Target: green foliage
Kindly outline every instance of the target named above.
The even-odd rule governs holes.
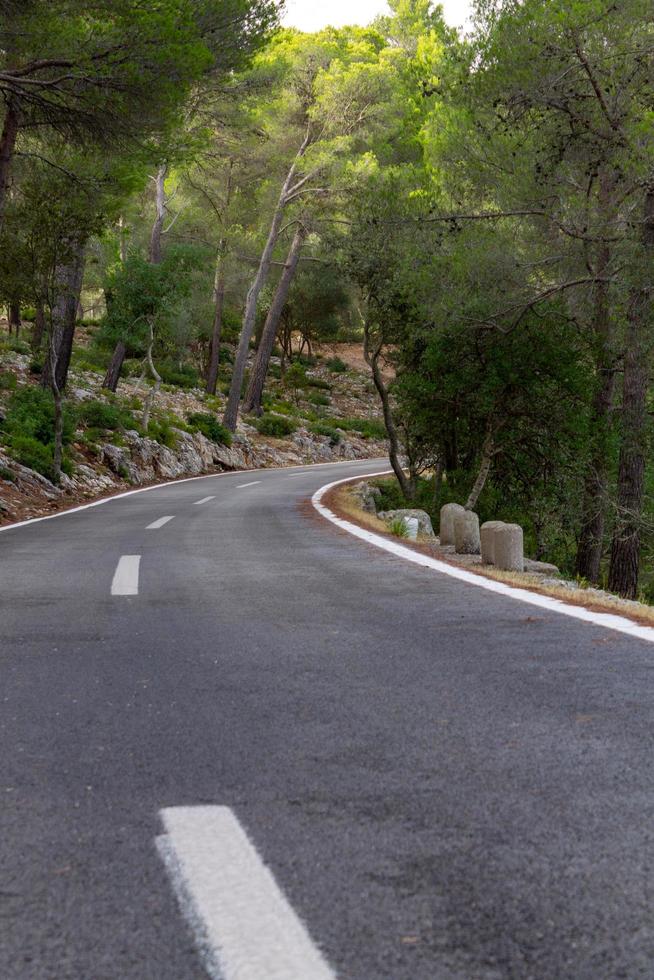
[[[53,460],[54,440],[54,404],[51,394],[38,387],[27,386],[14,392],[9,401],[6,415],[0,426],[0,434],[11,455],[23,465],[35,470],[50,479],[54,478]],[[63,444],[67,445],[71,441],[74,431],[74,417],[70,408],[64,410],[63,429]],[[70,475],[72,467],[68,458],[64,456],[62,463],[63,470]]]
[[[408,538],[408,530],[404,518],[400,517],[395,517],[387,522],[387,526],[390,533],[397,537],[405,539]]]
[[[217,419],[214,415],[207,413],[192,413],[187,416],[188,425],[191,430],[200,432],[207,438],[216,443],[228,446],[232,444],[232,435]]]
[[[342,435],[340,431],[332,425],[320,422],[314,422],[309,427],[309,431],[315,434],[328,437],[332,446],[336,445],[341,441]]]
[[[334,425],[344,431],[352,431],[361,435],[364,439],[368,439],[382,440],[388,438],[384,424],[378,419],[339,418],[334,420]]]
[[[13,471],[4,465],[0,465],[0,479],[10,482],[15,482],[16,476]]]
[[[321,394],[318,392],[310,393],[307,400],[312,404],[316,406],[321,406],[326,407],[331,404],[331,399],[326,395]]]
[[[173,450],[177,447],[179,438],[170,419],[163,417],[149,419],[147,431],[147,436],[152,439],[168,448]]]
[[[198,387],[200,383],[199,372],[191,365],[183,365],[179,366],[169,362],[159,362],[156,366],[163,382],[169,385],[186,389],[190,389]]]
[[[347,372],[348,366],[340,357],[334,356],[325,362],[328,370],[333,373],[342,373]]]
[[[327,381],[317,377],[309,376],[307,379],[307,386],[313,388],[320,390],[328,391],[332,391],[333,387],[331,383]]]
[[[257,431],[263,435],[278,438],[283,438],[293,433],[297,427],[297,423],[287,417],[273,414],[264,414],[255,424]]]
[[[16,389],[17,385],[16,375],[9,371],[0,371],[0,391],[12,391]]]
[[[89,400],[81,403],[77,410],[77,420],[90,428],[99,430],[136,429],[138,425],[130,410],[99,400]]]

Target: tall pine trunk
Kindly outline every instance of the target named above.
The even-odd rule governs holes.
[[[14,298],[9,304],[8,326],[10,335],[13,331],[18,339],[21,326],[21,313],[20,302]]]
[[[205,389],[208,394],[215,395],[216,391],[220,359],[220,343],[222,331],[225,290],[225,270],[224,266],[225,260],[224,250],[225,244],[223,239],[220,245],[217,260],[214,282],[213,298],[214,308],[209,364]]]
[[[261,256],[257,272],[247,294],[240,339],[233,369],[229,395],[222,423],[231,431],[235,431],[250,342],[254,332],[258,299],[268,277],[272,263],[274,249],[281,227],[286,207],[293,193],[293,182],[299,162],[305,153],[310,141],[310,130],[308,129],[304,140],[285,178],[273,216],[267,240]]]
[[[640,530],[644,496],[645,465],[647,444],[647,398],[652,345],[648,336],[651,332],[653,291],[649,279],[654,253],[654,187],[646,193],[642,236],[645,256],[642,266],[647,281],[634,291],[628,314],[624,363],[621,423],[621,441],[618,477],[617,514],[612,543],[609,573],[609,589],[627,598],[635,598],[637,594],[640,559]]]
[[[111,391],[116,392],[119,381],[122,367],[126,354],[126,346],[123,340],[119,340],[116,345],[108,368],[102,383],[102,387]]]
[[[77,311],[82,284],[85,264],[85,244],[78,240],[71,240],[67,246],[65,259],[58,265],[54,275],[52,306],[52,318],[57,313],[56,351],[50,343],[47,359],[42,378],[42,386],[52,388],[52,379],[54,374],[58,390],[62,393],[66,385],[71,356],[76,324]]]
[[[282,273],[270,308],[266,320],[251,373],[247,392],[244,400],[243,411],[261,413],[261,404],[264,386],[280,320],[299,261],[302,247],[307,237],[308,231],[301,223],[296,229]]]
[[[20,127],[20,113],[13,99],[8,98],[3,127],[0,137],[0,220],[1,220],[4,208],[4,204],[8,188],[16,142]]]
[[[165,163],[159,169],[155,178],[155,199],[156,211],[155,220],[152,227],[149,248],[148,261],[153,264],[160,264],[162,260],[162,236],[166,210],[165,209],[165,181],[168,169]]]

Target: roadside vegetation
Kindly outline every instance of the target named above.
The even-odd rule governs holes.
[[[651,390],[653,343],[654,156],[653,13],[650,0],[477,0],[472,31],[464,39],[445,26],[440,9],[425,0],[392,0],[389,13],[367,27],[328,28],[312,34],[280,29],[277,0],[164,0],[154,5],[56,0],[3,5],[0,27],[2,122],[0,138],[0,302],[6,310],[6,336],[0,348],[0,441],[6,455],[59,484],[108,440],[119,449],[131,432],[170,448],[194,431],[227,451],[244,433],[272,440],[319,440],[336,452],[350,436],[373,444],[387,438],[396,481],[388,502],[423,506],[434,515],[448,500],[523,525],[532,554],[626,597],[654,594]],[[344,350],[355,343],[369,378],[365,391]]]

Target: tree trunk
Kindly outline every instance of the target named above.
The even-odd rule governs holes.
[[[651,347],[649,338],[652,315],[652,287],[647,283],[634,291],[628,315],[624,364],[620,454],[618,478],[617,518],[613,536],[609,572],[609,589],[627,598],[636,598],[638,585],[640,557],[640,531],[644,492],[645,465],[647,444],[647,400]],[[642,266],[647,276],[654,256],[654,187],[646,193],[643,229],[643,242],[646,259]]]
[[[142,421],[143,428],[147,430],[149,423],[151,411],[156,396],[161,386],[161,378],[155,367],[152,356],[152,352],[154,343],[154,331],[152,323],[150,323],[150,340],[147,352],[147,363],[155,383],[150,389],[145,401],[144,410]]]
[[[10,98],[7,103],[3,129],[0,138],[0,221],[2,217],[6,195],[8,189],[12,164],[16,142],[20,126],[20,114],[14,101]]]
[[[222,328],[225,290],[224,241],[220,245],[215,273],[213,298],[214,302],[214,312],[209,365],[205,390],[207,394],[215,395],[216,391],[220,359],[220,343]]]
[[[301,250],[309,232],[301,223],[296,229],[282,273],[270,308],[268,312],[251,374],[242,410],[246,412],[256,411],[257,414],[261,414],[261,403],[264,386],[282,312],[287,300],[291,284],[299,262]]]
[[[491,467],[494,454],[495,434],[494,427],[489,422],[487,429],[482,451],[482,457],[478,474],[465,505],[465,510],[473,510],[486,483]]]
[[[36,305],[36,315],[32,333],[31,344],[32,353],[37,354],[41,348],[46,325],[45,311],[44,306],[44,300],[38,299]]]
[[[415,488],[407,477],[400,462],[400,449],[397,429],[393,418],[388,389],[384,382],[379,363],[382,347],[381,341],[373,349],[371,345],[370,330],[368,322],[364,320],[364,357],[370,368],[375,386],[381,401],[384,421],[389,441],[389,460],[402,492],[406,500],[413,501],[415,493]]]
[[[8,326],[10,335],[14,331],[17,339],[19,337],[21,325],[21,315],[20,302],[16,300],[12,300],[9,304]]]
[[[162,238],[163,226],[165,218],[165,181],[167,174],[167,164],[162,164],[158,171],[155,180],[156,194],[155,198],[156,212],[155,220],[152,227],[149,248],[148,261],[152,264],[160,264],[162,260],[162,246],[161,242]]]
[[[126,344],[120,339],[116,345],[108,368],[102,384],[102,387],[111,391],[115,392],[119,383],[121,370],[126,354]]]
[[[594,318],[592,327],[597,347],[596,362],[597,386],[593,400],[591,420],[591,453],[585,478],[582,508],[582,523],[576,558],[576,573],[594,584],[599,583],[604,539],[608,475],[609,441],[616,375],[613,327],[611,318],[607,283],[601,282],[595,286]],[[607,272],[611,256],[609,246],[604,244],[600,249],[596,266],[597,275],[603,276]],[[603,196],[607,204],[608,189]]]
[[[79,241],[69,242],[67,258],[56,268],[53,285],[52,316],[54,322],[56,307],[57,313],[57,342],[56,357],[54,363],[52,344],[50,347],[42,378],[42,386],[52,388],[52,373],[56,370],[56,380],[58,388],[62,393],[66,385],[71,356],[76,323],[77,310],[85,266],[85,245]]]
[[[267,280],[270,271],[274,249],[280,230],[283,217],[292,189],[292,183],[296,173],[298,163],[306,151],[310,138],[308,132],[285,178],[273,216],[269,233],[259,264],[255,278],[248,291],[238,349],[234,364],[229,395],[223,419],[224,425],[231,431],[235,431],[238,415],[242,384],[247,363],[249,344],[254,332],[258,298]]]
[[[121,265],[124,265],[127,259],[127,244],[126,225],[123,216],[121,215],[118,220],[119,251],[119,254]]]

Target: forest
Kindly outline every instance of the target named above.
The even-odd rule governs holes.
[[[126,376],[143,376],[147,392],[140,423],[147,432],[162,384],[202,387],[217,438],[229,439],[244,418],[276,420],[269,392],[272,357],[291,386],[302,386],[317,344],[360,343],[385,425],[398,496],[436,513],[449,500],[524,526],[530,553],[624,597],[654,600],[654,530],[651,381],[654,334],[654,6],[647,0],[479,0],[467,35],[447,27],[440,7],[425,0],[389,0],[390,12],[366,27],[326,28],[312,35],[280,26],[280,3],[263,0],[0,0],[0,89],[3,115],[0,142],[0,302],[8,314],[0,343],[0,386],[10,393],[0,421],[0,441],[15,459],[56,479],[66,470],[70,420],[69,370],[77,361],[100,373],[111,406]],[[32,384],[17,388],[1,357],[12,350],[30,352]]]

